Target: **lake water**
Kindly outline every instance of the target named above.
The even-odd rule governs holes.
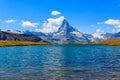
[[[5,47],[0,47],[0,80],[120,80],[120,47],[116,46],[96,45],[41,45],[39,46],[25,46]]]

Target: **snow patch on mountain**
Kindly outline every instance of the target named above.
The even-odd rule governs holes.
[[[103,38],[105,37],[101,34],[95,33],[91,35],[93,36],[93,38],[105,39]]]
[[[70,33],[73,34],[77,36],[78,37],[82,37],[83,35],[78,31],[74,31]]]

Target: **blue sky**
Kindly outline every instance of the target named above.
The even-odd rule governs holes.
[[[96,32],[99,33],[112,32],[116,32],[120,31],[120,0],[0,0],[0,29],[5,30],[11,29],[20,30],[25,31],[23,30],[42,31],[46,31],[44,30],[51,27],[51,24],[56,24],[51,21],[56,21],[57,25],[61,25],[59,24],[61,23],[55,20],[60,20],[64,18],[67,19],[70,24],[71,25],[76,28],[80,30],[81,32],[92,33]],[[56,11],[60,13],[55,15],[50,13],[54,11]],[[53,29],[48,29],[48,30],[52,30]],[[52,27],[54,29],[56,29],[54,26],[54,28]],[[47,28],[44,28],[45,27]]]

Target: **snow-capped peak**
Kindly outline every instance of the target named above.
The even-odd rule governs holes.
[[[76,30],[71,26],[69,25],[68,21],[64,19],[61,25],[58,30],[58,32],[62,31],[66,31],[66,33],[70,32],[74,30]]]
[[[64,19],[61,26],[59,28],[57,32],[53,33],[52,40],[59,42],[63,42],[61,43],[68,42],[88,42],[88,40],[81,32],[69,25],[68,21]]]
[[[94,33],[93,35],[92,33],[93,38],[105,39],[104,38],[104,36],[103,35],[98,33]]]

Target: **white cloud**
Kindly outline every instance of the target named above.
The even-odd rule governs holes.
[[[120,30],[120,20],[116,19],[109,19],[105,21],[104,24],[115,26],[113,27],[115,28],[111,31],[115,32],[119,32]]]
[[[38,23],[33,23],[29,21],[23,21],[22,24],[23,27],[28,27],[29,28],[36,27],[40,24]]]
[[[120,27],[120,20],[108,19],[108,20],[104,22],[106,24],[118,26],[119,25]]]
[[[62,13],[58,11],[53,11],[52,10],[51,15],[60,15]]]
[[[12,23],[16,22],[16,20],[10,19],[5,21],[7,23]]]
[[[50,33],[57,31],[59,27],[62,23],[63,20],[65,19],[64,16],[60,16],[59,18],[48,18],[46,23],[45,21],[43,24],[43,28],[41,29],[36,29],[37,32],[49,33],[52,32]]]

